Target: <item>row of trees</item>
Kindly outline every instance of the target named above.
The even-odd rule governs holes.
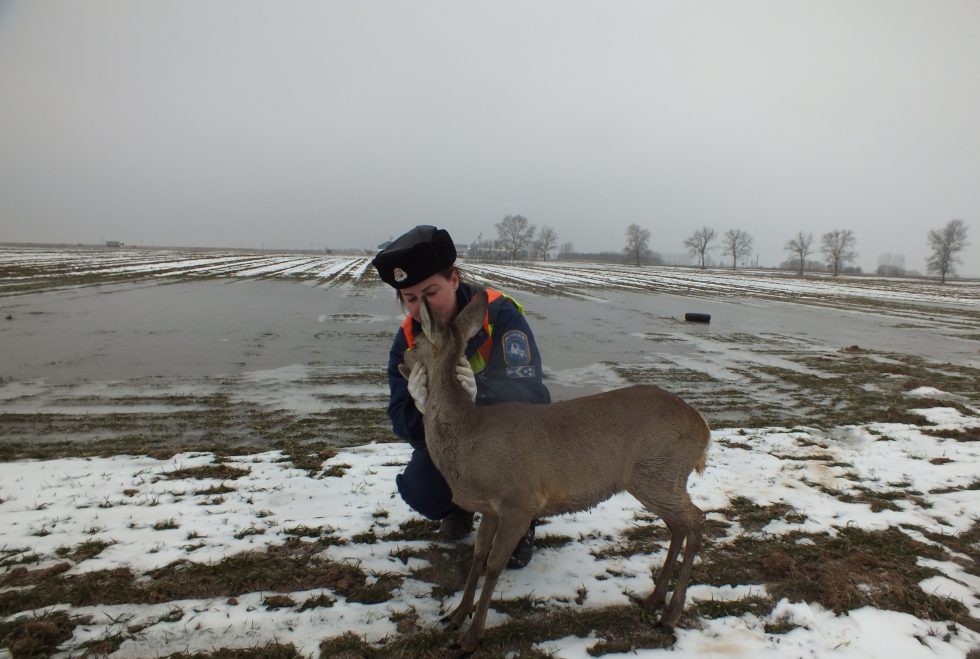
[[[957,254],[967,246],[967,227],[962,220],[954,219],[941,229],[929,231],[928,236],[931,254],[927,261],[928,272],[939,275],[943,284],[948,276],[955,273],[955,266],[959,261]],[[825,259],[828,269],[836,276],[857,258],[855,234],[851,230],[839,229],[822,234],[819,249]],[[737,268],[737,263],[751,255],[753,238],[745,231],[734,229],[726,232],[721,238],[722,255],[731,256],[733,269]],[[715,248],[713,242],[717,235],[714,229],[703,226],[685,240],[684,244],[691,256],[699,260],[701,269],[705,268],[708,253]],[[801,231],[786,243],[784,249],[792,254],[792,261],[798,268],[798,272],[801,277],[807,264],[807,257],[814,252],[814,234]],[[632,226],[627,231],[627,249],[630,249],[634,233]]]
[[[484,242],[481,235],[470,247],[471,256],[488,258],[499,257],[515,260],[529,256],[543,260],[558,246],[559,236],[552,227],[542,227],[539,232],[523,215],[508,215],[495,225],[498,240]],[[838,229],[822,234],[818,247],[812,233],[800,231],[786,243],[784,248],[792,257],[788,263],[796,267],[801,277],[808,265],[814,262],[806,260],[817,248],[822,253],[828,270],[836,277],[857,259],[856,238],[852,230]],[[696,230],[683,243],[690,255],[698,261],[701,269],[706,268],[709,254],[720,246],[722,255],[730,258],[733,270],[750,257],[753,250],[753,236],[746,231],[739,229],[730,229],[720,236],[713,228],[705,226]],[[927,262],[929,272],[938,274],[944,284],[948,275],[954,274],[959,252],[967,246],[967,226],[961,219],[951,220],[944,228],[929,231],[928,238],[931,254]],[[634,223],[627,226],[624,252],[629,262],[638,266],[652,255],[649,245],[651,237],[650,231]],[[572,252],[571,242],[561,248],[567,255]]]
[[[558,245],[558,234],[552,227],[542,227],[540,232],[523,215],[508,215],[495,225],[497,239],[484,241],[482,234],[469,247],[470,256],[481,258],[504,258],[515,261],[521,258],[529,257],[547,260],[548,256]]]

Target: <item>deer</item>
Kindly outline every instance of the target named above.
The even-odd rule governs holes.
[[[455,647],[466,657],[478,648],[495,585],[514,548],[534,519],[590,509],[624,490],[664,521],[670,533],[669,549],[651,595],[633,600],[655,612],[666,605],[657,624],[672,629],[682,611],[695,557],[701,546],[704,514],[690,499],[686,486],[691,471],[704,472],[711,430],[700,413],[677,396],[653,385],[637,385],[549,404],[505,403],[478,407],[459,384],[454,371],[469,339],[482,328],[487,308],[487,291],[477,292],[450,323],[442,322],[423,299],[419,312],[423,335],[416,338],[416,347],[406,352],[399,371],[407,378],[415,362],[427,367],[429,391],[423,420],[428,451],[452,490],[454,503],[468,511],[481,513],[470,567],[461,602],[441,620],[458,630],[472,614],[472,622]],[[665,596],[683,544],[684,554],[669,603]],[[479,577],[485,577],[478,602],[474,603]]]

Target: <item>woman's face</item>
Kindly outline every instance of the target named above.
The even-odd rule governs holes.
[[[448,279],[440,273],[434,275],[413,286],[401,290],[401,299],[407,311],[414,320],[420,321],[420,308],[422,299],[426,299],[430,308],[440,319],[444,323],[448,323],[457,315],[456,291],[459,285],[459,274],[454,270]]]

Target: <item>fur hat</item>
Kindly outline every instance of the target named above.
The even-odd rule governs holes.
[[[455,262],[457,254],[455,246],[449,234],[446,230],[427,225],[419,225],[392,242],[375,256],[373,263],[381,279],[396,289],[408,288],[449,267]]]

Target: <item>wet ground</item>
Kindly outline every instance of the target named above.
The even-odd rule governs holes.
[[[160,448],[280,447],[283,442],[338,445],[392,440],[385,417],[387,352],[401,314],[389,289],[366,275],[350,279],[196,278],[185,275],[97,285],[50,287],[0,298],[0,453],[8,458],[50,453],[83,443],[107,453],[150,445]],[[496,272],[484,265],[477,276],[513,292],[525,305],[544,359],[547,383],[555,399],[566,399],[635,382],[659,384],[696,404],[715,426],[821,425],[869,421],[933,386],[963,405],[977,405],[980,362],[980,321],[970,304],[862,304],[852,298],[835,307],[831,298],[803,303],[704,287],[691,296],[616,288],[567,289],[575,295],[555,294],[561,289],[514,279],[512,266]],[[684,322],[685,312],[710,313],[711,324]],[[362,262],[347,268],[365,274]]]

